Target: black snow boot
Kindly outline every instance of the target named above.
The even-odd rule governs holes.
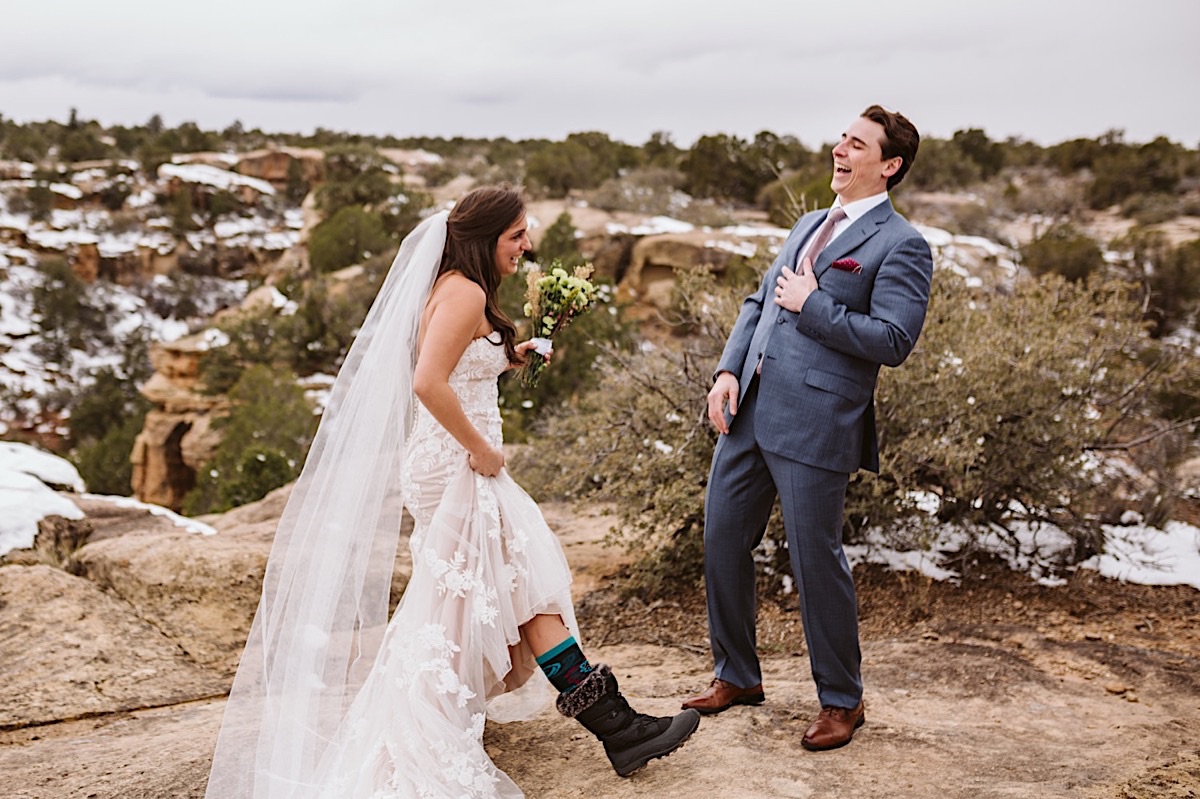
[[[607,755],[618,775],[628,777],[652,759],[669,755],[682,745],[698,727],[701,715],[691,708],[671,717],[655,717],[635,712],[618,690],[618,684],[609,667],[601,664],[573,690],[558,697],[557,708],[563,715],[577,720],[603,743]]]

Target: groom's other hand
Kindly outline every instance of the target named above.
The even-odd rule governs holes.
[[[737,415],[737,401],[739,390],[739,384],[737,378],[729,371],[719,373],[707,397],[708,407],[708,418],[715,428],[722,434],[728,434],[729,429],[725,414],[725,408],[727,403],[730,417]]]

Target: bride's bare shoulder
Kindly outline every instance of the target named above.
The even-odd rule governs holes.
[[[423,342],[426,334],[431,326],[446,327],[472,332],[485,325],[486,294],[483,288],[459,272],[448,272],[437,279],[427,301],[420,323],[419,342]]]
[[[430,296],[430,304],[448,301],[452,302],[456,305],[465,304],[470,306],[479,305],[481,309],[486,303],[486,294],[484,289],[461,273],[456,271],[450,271],[437,278]]]

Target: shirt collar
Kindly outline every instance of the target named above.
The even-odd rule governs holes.
[[[875,207],[888,199],[888,194],[885,190],[884,192],[843,205],[839,197],[836,199],[833,207],[842,207],[847,217],[847,222],[853,222]]]

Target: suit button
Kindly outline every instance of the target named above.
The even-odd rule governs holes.
[[[777,324],[782,324],[786,321],[785,320],[782,316],[778,316],[777,319]]]

